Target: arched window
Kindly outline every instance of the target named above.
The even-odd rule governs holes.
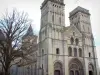
[[[89,57],[91,57],[91,53],[89,51]]]
[[[44,49],[42,49],[42,55],[44,55]]]
[[[71,44],[75,43],[74,42],[74,40],[72,36],[70,40]]]
[[[72,48],[70,46],[68,49],[69,56],[72,56]]]
[[[80,44],[79,43],[79,41],[77,37],[75,40],[76,45]]]
[[[82,57],[82,50],[83,49],[79,48],[79,57]]]
[[[56,48],[56,54],[60,54],[59,48]]]
[[[77,56],[77,50],[78,49],[74,48],[74,56]]]
[[[52,22],[54,22],[54,15],[52,15]]]

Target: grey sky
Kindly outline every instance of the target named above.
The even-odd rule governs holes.
[[[65,12],[66,16],[65,15],[66,21],[66,26],[70,25],[69,24],[69,18],[68,20],[69,15],[69,11],[70,13],[75,7],[80,6],[81,6],[89,10],[91,15],[91,22],[93,33],[95,38],[95,42],[97,47],[95,48],[97,48],[97,52],[99,60],[99,66],[100,64],[100,55],[99,57],[100,53],[100,49],[99,51],[100,47],[100,38],[99,40],[100,36],[100,20],[99,22],[100,18],[100,0],[65,0],[65,4],[66,4],[65,8]],[[6,9],[9,9],[10,12],[13,8],[17,8],[18,11],[24,11],[28,13],[29,14],[29,18],[33,20],[33,27],[35,32],[38,33],[40,25],[40,19],[41,15],[40,6],[43,1],[44,0],[0,0],[0,15],[1,17],[2,13],[4,13]]]

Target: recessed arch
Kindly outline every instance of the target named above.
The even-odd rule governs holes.
[[[69,75],[84,75],[83,66],[82,62],[78,59],[76,58],[72,59],[69,63]],[[73,72],[74,72],[74,73],[73,74]]]
[[[61,62],[58,61],[54,63],[54,75],[63,75],[63,66]]]
[[[89,63],[88,67],[89,71],[89,75],[94,75],[94,68],[92,64],[93,63]]]

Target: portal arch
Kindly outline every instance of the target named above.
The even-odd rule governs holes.
[[[54,75],[63,75],[63,67],[61,62],[58,62],[54,63]]]
[[[72,59],[69,63],[69,75],[84,75],[83,66],[81,62],[81,61],[76,58]]]
[[[88,66],[89,71],[89,75],[94,75],[94,68],[92,64],[90,63]]]

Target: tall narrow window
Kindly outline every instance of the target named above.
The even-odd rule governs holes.
[[[79,48],[79,57],[82,57],[82,50],[83,49]]]
[[[76,45],[80,44],[79,43],[79,41],[77,37],[75,40]]]
[[[72,36],[70,40],[71,44],[75,43],[74,42],[74,40]]]
[[[56,48],[56,54],[60,54],[59,48]]]
[[[52,15],[52,22],[54,22],[54,15]]]
[[[42,55],[44,55],[44,49],[42,49]]]
[[[68,48],[69,56],[72,56],[72,48],[70,47]]]
[[[74,48],[74,55],[76,58],[77,54],[77,50],[78,49]]]
[[[89,51],[89,57],[91,57],[91,53]]]

